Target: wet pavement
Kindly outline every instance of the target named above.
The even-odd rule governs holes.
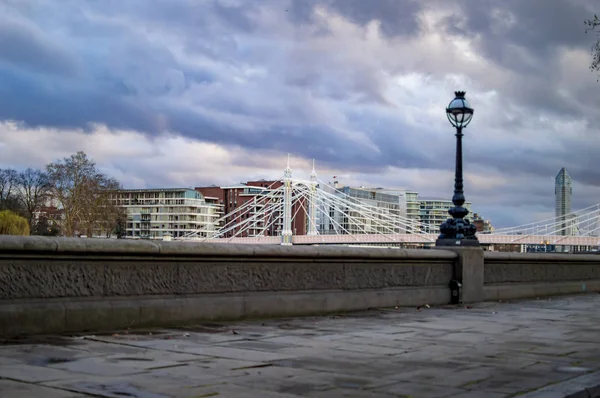
[[[600,386],[600,339],[600,294],[514,302],[483,303],[478,305],[389,309],[323,317],[206,324],[188,328],[138,331],[121,331],[115,334],[60,337],[52,336],[5,341],[0,346],[0,398],[65,398],[88,397],[133,398],[180,398],[221,397],[231,398],[356,397],[373,398],[396,397],[503,397],[536,395],[552,397],[568,395],[561,386],[577,386],[579,380]]]

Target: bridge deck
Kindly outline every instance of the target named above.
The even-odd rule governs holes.
[[[383,398],[397,396],[426,397],[502,397],[565,396],[600,383],[600,315],[597,310],[600,303],[600,295],[509,303],[486,303],[465,307],[375,310],[358,314],[325,317],[206,325],[177,330],[159,330],[140,332],[124,331],[110,335],[79,338],[44,338],[6,342],[0,348],[0,397],[26,397],[71,398],[93,396],[112,397],[123,396],[143,398],[192,397],[264,398],[325,397],[348,397]]]
[[[296,245],[309,244],[396,244],[401,243],[430,244],[435,242],[438,236],[437,234],[376,234],[366,235],[294,235],[292,241]],[[536,235],[507,235],[481,234],[477,237],[482,244],[540,244],[574,246],[596,246],[600,245],[600,237],[578,236]],[[226,238],[203,240],[211,242],[222,243],[255,244],[278,244],[282,240],[276,236],[266,237]]]

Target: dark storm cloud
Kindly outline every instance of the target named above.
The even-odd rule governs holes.
[[[135,24],[145,25],[157,32],[175,36],[183,43],[188,51],[197,52],[224,62],[234,63],[239,62],[236,56],[237,44],[234,34],[252,34],[257,25],[252,17],[261,3],[257,0],[245,0],[237,4],[231,2],[215,0],[208,0],[197,2],[162,0],[152,0],[152,7],[142,0],[133,0],[125,2],[118,0],[111,0],[91,8],[88,12],[112,18],[118,18],[124,16],[130,23]],[[86,29],[85,24],[81,28]]]
[[[337,12],[357,24],[364,25],[374,20],[380,21],[382,33],[391,37],[401,35],[412,35],[418,32],[419,27],[417,20],[417,15],[422,7],[418,0],[379,0],[375,1],[353,0],[294,0],[291,5],[289,14],[292,22],[308,24],[312,22],[312,12],[315,5],[321,5],[329,8]]]
[[[584,35],[583,21],[590,18],[593,13],[593,1],[539,0],[507,0],[499,2],[492,0],[482,0],[478,1],[460,0],[463,15],[466,19],[466,24],[463,29],[451,24],[452,32],[460,32],[466,36],[480,35],[483,43],[482,50],[497,63],[508,66],[516,65],[520,60],[507,56],[506,50],[508,45],[516,45],[524,48],[529,52],[542,58],[553,55],[559,46],[590,48],[589,38]]]
[[[489,111],[493,117],[477,120],[477,129],[504,129],[503,143],[491,146],[484,140],[466,141],[465,157],[472,171],[484,166],[515,175],[553,176],[559,168],[566,164],[576,180],[600,187],[600,174],[595,171],[600,100],[599,87],[579,77],[589,73],[585,65],[561,65],[562,48],[589,50],[592,38],[584,33],[583,20],[591,17],[596,2],[580,0],[434,0],[426,2],[414,0],[291,0],[285,1],[231,0],[179,1],[171,0],[37,1],[21,0],[0,3],[0,119],[21,121],[32,126],[87,128],[90,123],[106,124],[109,128],[130,129],[152,136],[167,132],[216,143],[253,149],[295,153],[342,169],[375,172],[390,167],[451,170],[453,166],[453,136],[430,113],[415,115],[422,118],[417,124],[404,120],[405,109],[423,97],[418,88],[406,87],[400,95],[392,90],[396,74],[421,74],[438,84],[449,74],[467,73],[459,61],[432,50],[430,40],[408,47],[407,54],[395,48],[424,34],[420,12],[458,5],[456,13],[434,27],[441,38],[457,35],[475,39],[476,53],[501,72],[479,71],[467,91],[495,91],[500,109]],[[319,5],[363,28],[376,19],[380,24],[382,40],[362,41],[367,32],[334,31],[333,23],[319,21],[313,10]],[[583,130],[580,135],[564,135],[551,125],[557,120],[587,121],[573,126]],[[525,202],[534,203],[545,190],[532,190]],[[509,142],[530,133],[532,142]],[[561,148],[547,144],[560,136]],[[505,81],[494,80],[501,73],[509,75]],[[367,46],[386,47],[369,53]],[[539,130],[549,131],[547,136],[532,134]],[[541,123],[542,116],[552,121]],[[449,40],[442,45],[451,48]]]
[[[74,85],[72,81],[66,81],[57,78],[51,82],[45,81],[38,77],[11,69],[0,67],[0,119],[23,121],[26,125],[37,126],[49,126],[67,128],[87,128],[90,123],[105,123],[114,127],[127,129],[132,128],[148,131],[158,131],[154,116],[151,111],[121,97],[87,87]]]
[[[224,144],[233,144],[247,148],[267,148],[283,152],[300,154],[343,167],[350,167],[358,164],[365,168],[378,168],[390,161],[394,163],[401,162],[405,163],[414,159],[413,154],[408,151],[396,158],[388,152],[381,154],[372,149],[366,148],[349,139],[340,131],[326,125],[297,125],[290,123],[276,123],[264,129],[257,128],[247,132],[240,130],[232,132],[230,127],[224,126],[219,122],[199,117],[193,112],[186,113],[179,111],[169,122],[169,128],[180,133],[203,140]],[[417,159],[412,163],[418,163]],[[390,148],[390,144],[385,147]]]
[[[172,35],[185,42],[185,48],[194,55],[205,56],[237,66],[245,62],[235,34],[251,35],[258,25],[253,16],[259,8],[274,5],[257,1],[239,2],[206,1],[199,3],[155,0],[150,7],[138,1],[114,1],[82,4],[75,1],[60,3],[71,12],[58,13],[54,2],[43,3],[47,13],[60,21],[69,36],[56,36],[53,31],[44,32],[34,24],[49,26],[43,16],[29,9],[28,22],[1,24],[0,35],[13,39],[3,42],[1,53],[14,63],[38,71],[37,75],[22,74],[16,77],[6,68],[0,70],[2,80],[16,80],[4,88],[5,98],[13,98],[0,114],[3,118],[23,120],[32,125],[84,126],[88,122],[105,123],[112,127],[129,128],[149,133],[159,133],[161,128],[177,131],[190,136],[226,143],[246,143],[252,146],[269,144],[290,149],[295,147],[291,138],[274,133],[283,126],[275,124],[256,133],[267,140],[257,143],[239,130],[222,122],[210,121],[190,108],[180,109],[172,104],[173,95],[182,94],[193,83],[219,81],[213,72],[183,64],[172,55],[168,44],[150,40],[128,26],[143,25],[153,34]],[[563,2],[554,2],[555,7],[543,7],[539,1],[529,2],[511,1],[501,3],[501,9],[516,16],[517,20],[508,31],[499,33],[490,28],[495,22],[489,12],[491,3],[471,2],[463,8],[468,21],[465,35],[482,34],[484,51],[497,62],[509,62],[499,49],[510,43],[524,47],[539,57],[536,62],[543,64],[542,56],[557,45],[582,45],[586,42],[575,33],[581,26],[585,8]],[[344,101],[354,98],[387,106],[389,100],[382,95],[386,83],[380,73],[370,67],[328,62],[325,68],[319,66],[324,59],[314,59],[314,53],[303,52],[284,74],[284,81],[292,87],[307,88],[318,95],[336,101]],[[389,37],[412,35],[418,33],[417,14],[423,3],[411,0],[401,1],[326,0],[322,1],[293,1],[289,6],[290,19],[310,25],[310,10],[319,3],[361,25],[376,19],[380,21],[382,32]],[[543,79],[531,79],[512,87],[513,100],[578,115],[578,105],[556,95]],[[307,141],[319,142],[323,132],[306,127],[300,128]],[[245,104],[233,97],[224,111],[244,114]],[[63,84],[43,84],[57,72],[69,75]],[[375,161],[384,165],[391,158],[400,158],[406,154],[398,152]],[[284,119],[289,111],[283,107],[272,111]],[[175,75],[181,72],[181,81],[175,84],[167,74]],[[70,53],[61,49],[60,42],[71,43]],[[377,143],[386,152],[391,147],[379,138]],[[83,71],[77,75],[73,65],[81,65]],[[166,124],[154,120],[159,113]],[[24,35],[24,27],[36,32]],[[431,160],[418,158],[408,163]],[[566,33],[556,32],[564,28]]]
[[[286,72],[285,82],[290,86],[310,90],[318,96],[337,101],[348,101],[357,96],[359,101],[372,102],[385,106],[389,105],[389,101],[384,97],[385,83],[380,72],[367,68],[363,68],[352,65],[332,65],[331,68],[335,68],[336,72],[334,80],[326,69],[314,64],[315,54],[307,53],[300,53],[297,57],[297,62],[294,62]],[[323,64],[328,62],[322,59]]]
[[[557,63],[563,48],[588,50],[591,45],[590,36],[585,34],[583,21],[590,18],[598,9],[592,0],[530,0],[526,1],[516,0],[497,1],[489,0],[475,1],[459,0],[463,14],[447,19],[447,26],[452,33],[459,33],[468,37],[480,37],[479,51],[496,64],[515,72],[514,84],[500,89],[512,99],[534,109],[555,112],[575,117],[581,115],[581,104],[560,95],[556,89],[556,79],[559,74]]]
[[[19,18],[15,18],[11,19],[9,15],[0,15],[0,58],[0,62],[23,68],[30,68],[49,75],[63,75],[76,74],[77,70],[77,66],[74,58],[69,51],[47,37],[41,29],[30,22]]]

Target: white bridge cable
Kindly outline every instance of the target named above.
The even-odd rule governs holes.
[[[597,232],[600,228],[600,209],[594,216],[587,219],[584,219],[578,222],[578,226],[580,231],[580,235],[587,236],[594,232]],[[582,234],[581,233],[582,229],[588,230]]]
[[[308,219],[308,223],[313,226],[318,236],[319,232],[319,227],[313,220],[311,216],[310,218],[310,213],[304,205],[302,201],[299,201],[300,206],[297,210],[296,213],[299,211],[300,207],[305,211],[305,214],[309,216]],[[313,193],[310,191],[306,191],[304,194],[304,199],[310,204],[314,204],[318,214],[319,205],[319,201],[317,197],[315,201],[310,200],[312,195],[313,197]],[[296,215],[297,214],[294,214],[294,219]]]
[[[265,219],[270,220],[266,227],[268,228],[278,221],[279,221],[279,217],[273,217],[273,215],[283,211],[283,202],[276,200],[272,206],[263,208],[260,212],[255,213],[252,217],[248,218],[247,217],[248,223],[243,223],[243,222],[233,225],[231,229],[235,230],[237,227],[237,230],[233,236],[229,237],[230,240],[244,234],[248,237],[254,237],[258,234],[251,234],[250,231],[261,229],[262,233],[257,236],[263,236],[266,229],[257,226],[257,222]]]
[[[550,218],[517,226],[498,229],[498,231],[503,230],[514,230],[522,228],[539,226],[545,223],[550,223],[558,218],[556,217]],[[600,204],[596,204],[580,210],[568,214],[578,215],[576,214],[588,212],[584,214],[589,214],[593,213],[600,208]]]
[[[402,232],[398,230],[400,226],[413,233],[421,234],[421,224],[410,219],[399,216],[392,216],[388,214],[382,213],[380,209],[374,206],[364,204],[354,198],[342,193],[346,198],[321,190],[320,194],[326,197],[327,199],[336,204],[343,205],[339,207],[349,207],[354,211],[370,221],[375,221],[376,226],[378,224],[385,229],[394,234],[400,233]],[[360,220],[360,217],[356,217],[349,214],[349,218]],[[356,223],[360,225],[360,221]]]
[[[245,232],[248,237],[259,237],[264,236],[265,231],[267,231],[276,223],[281,220],[279,217],[273,216],[273,213],[283,212],[283,203],[281,202],[273,206],[272,210],[269,215],[269,222],[262,228],[262,233],[257,235],[258,234],[250,234],[247,229],[240,228],[239,231],[232,237],[228,239],[230,240],[238,236],[236,235],[242,234]],[[256,230],[259,228],[253,228]]]
[[[378,209],[367,205],[360,205],[353,201],[327,192],[322,190],[318,193],[322,197],[323,202],[336,205],[333,208],[344,214],[349,220],[353,221],[357,224],[360,224],[362,220],[360,216],[354,216],[349,212],[345,212],[343,209],[345,208],[360,214],[361,209],[362,211],[362,215],[365,220],[373,221],[377,221],[376,224],[383,224],[380,226],[384,227],[393,233],[397,232],[392,228],[397,227],[398,223],[389,220],[386,214],[373,209]],[[389,228],[386,224],[393,225]],[[400,224],[404,224],[401,221]]]
[[[366,222],[362,222],[363,218],[369,221],[377,221],[377,223],[374,223],[376,229],[378,225],[392,234],[396,234],[400,232],[394,229],[394,227],[398,230],[397,224],[389,222],[388,220],[383,219],[378,219],[374,217],[367,217],[370,215],[368,211],[364,212],[363,215],[365,217],[356,217],[350,214],[351,211],[357,212],[357,209],[353,209],[355,204],[350,202],[346,202],[338,197],[337,196],[324,192],[321,194],[328,195],[332,195],[327,199],[330,199],[332,203],[342,205],[335,208],[337,211],[347,218],[349,224],[353,223],[356,227],[360,226],[365,235],[370,233],[365,230],[367,229],[362,227],[362,224],[368,225]],[[347,212],[343,210],[345,206],[346,209],[350,208],[351,210]],[[391,227],[387,225],[391,223]]]
[[[354,207],[372,214],[377,215],[376,220],[384,216],[394,227],[398,222],[404,226],[411,226],[417,229],[420,223],[405,217],[398,215],[393,216],[382,212],[381,208],[363,203],[359,199],[352,197],[345,193],[319,180],[319,182],[337,194],[333,194],[323,189],[320,190],[320,193],[333,200],[339,203],[342,203],[346,205],[350,204]]]
[[[341,228],[345,230],[347,235],[349,235],[354,238],[357,242],[361,240],[354,234],[347,230],[342,226],[328,214],[329,212],[324,210],[324,214],[328,217],[331,222],[338,224]],[[365,228],[361,227],[364,234],[368,234],[368,233]],[[350,217],[348,215],[342,212],[342,214],[348,216],[346,217]],[[395,241],[391,238],[388,238],[392,241]],[[355,225],[360,226],[360,223]],[[310,202],[310,197],[309,200]]]
[[[349,202],[357,206],[362,210],[366,210],[374,213],[378,215],[385,215],[390,222],[394,225],[398,223],[406,227],[413,228],[418,233],[422,233],[421,227],[427,227],[429,230],[438,228],[440,226],[435,226],[398,215],[393,216],[382,214],[381,209],[375,206],[369,205],[362,202],[357,198],[352,197],[325,183],[321,181],[318,182],[321,183],[338,194],[339,195],[332,194],[322,189],[322,192],[336,198],[340,198],[340,195]]]
[[[277,213],[284,211],[283,210],[283,203],[282,203],[278,206],[277,206],[276,210],[272,211],[270,215],[270,220],[266,225],[264,231],[268,231],[273,225],[274,224],[281,221],[280,216],[279,218]],[[264,233],[260,236],[264,236]]]
[[[226,228],[231,222],[226,220],[235,220],[240,214],[244,214],[252,207],[261,204],[260,202],[262,202],[268,199],[269,195],[256,195],[253,199],[245,203],[241,206],[236,208],[232,211],[215,220],[215,225],[220,225],[221,223],[225,223],[220,229],[219,227],[219,232]],[[277,189],[272,188],[276,183],[280,182],[282,177],[278,178],[280,179],[275,180],[267,187],[263,187],[248,185],[247,187],[251,189],[256,189],[264,191],[270,190],[270,193],[275,193],[277,196]],[[184,237],[191,237],[196,236],[203,231],[205,232],[207,231],[203,228],[195,231],[184,235]]]
[[[271,210],[267,217],[269,221],[265,226],[260,228],[263,232],[257,235],[255,234],[246,234],[250,237],[265,237],[264,232],[269,230],[274,224],[281,221],[281,218],[277,216],[277,213],[281,213],[283,210],[283,202],[278,202],[269,210]],[[247,229],[245,230],[240,229],[238,232],[240,233],[247,232]],[[230,241],[233,237],[228,239]],[[266,210],[265,213],[269,213]],[[254,230],[259,229],[258,227]],[[234,237],[235,237],[239,234],[237,234]]]
[[[389,233],[394,234],[403,232],[400,228],[413,233],[422,234],[422,223],[397,215],[390,214],[377,207],[362,203],[357,199],[349,196],[326,184],[322,184],[338,193],[336,195],[332,194],[323,189],[315,189],[315,195],[311,195],[308,184],[304,182],[298,182],[292,186],[296,194],[292,201],[304,200],[315,204],[317,215],[320,213],[328,219],[333,226],[336,233],[352,234],[336,220],[330,217],[328,211],[331,207],[359,229],[366,234],[370,233],[366,229],[368,224],[379,234]],[[262,230],[264,235],[264,231],[269,229],[272,224],[280,220],[272,215],[282,209],[283,185],[265,195],[259,195],[217,220],[219,225],[223,220],[229,220],[217,230],[205,231],[213,233],[212,238],[220,238],[232,231],[236,231],[232,238],[244,234],[251,236],[257,236],[248,232],[252,230]],[[258,226],[256,222],[265,222],[261,217],[271,218],[267,226]],[[205,229],[201,229],[186,235],[186,237],[198,236]],[[259,205],[262,209],[248,218],[247,214],[255,210]],[[308,220],[319,233],[319,229],[312,219]],[[261,187],[248,186],[250,188],[267,190]],[[304,205],[300,203],[306,214],[309,214]],[[270,185],[269,190],[277,181]],[[312,202],[310,196],[315,196]],[[292,219],[297,216],[297,210]],[[207,233],[206,239],[210,238]]]
[[[587,232],[584,236],[598,236],[598,235],[600,232],[600,213],[599,216],[595,223],[595,224],[594,228]],[[597,235],[592,235],[592,233],[594,233]]]
[[[397,209],[386,209],[363,202],[320,180],[308,182],[294,179],[292,183],[292,207],[297,206],[291,220],[297,224],[296,218],[301,210],[318,235],[330,232],[351,235],[355,239],[362,234],[390,235],[407,233],[423,235],[439,227],[431,225],[393,213]],[[248,189],[254,189],[259,191],[255,196],[230,212],[217,219],[212,226],[204,226],[177,239],[198,237],[202,240],[218,238],[231,239],[242,236],[250,237],[265,236],[266,232],[276,233],[271,230],[274,224],[283,222],[284,194],[284,184],[275,189],[271,188],[282,181],[282,177],[266,187],[248,185]],[[600,203],[559,217],[555,217],[514,227],[497,229],[490,235],[519,235],[521,239],[531,236],[597,236],[600,232]],[[316,212],[311,218],[308,206],[314,206]],[[333,230],[322,230],[327,221]],[[316,190],[311,190],[312,184],[319,184]],[[329,213],[333,210],[333,218]],[[233,236],[225,236],[233,232]],[[390,242],[395,240],[389,236]],[[307,220],[301,220],[305,225]],[[280,233],[281,227],[276,232]]]
[[[562,235],[561,232],[569,232],[568,235],[579,236],[583,235],[580,233],[573,235],[573,230],[577,228],[580,232],[582,227],[593,221],[597,222],[600,212],[596,211],[590,213],[586,213],[579,216],[574,216],[575,213],[571,213],[565,216],[552,219],[555,222],[524,228],[514,227],[500,230],[492,233],[498,235]]]
[[[552,220],[543,221],[546,223],[537,223],[533,225],[526,227],[514,227],[498,229],[493,232],[493,234],[500,235],[539,235],[550,234],[555,233],[557,227],[560,223],[558,220],[553,218]]]
[[[230,239],[234,237],[238,237],[241,234],[252,228],[259,228],[256,223],[257,219],[263,220],[263,217],[270,212],[277,211],[278,208],[283,206],[283,204],[275,202],[278,195],[276,191],[272,191],[269,195],[265,195],[259,200],[246,202],[253,204],[250,206],[246,206],[244,212],[236,215],[233,219],[216,231],[212,237],[205,237],[204,240],[212,238],[225,238]],[[253,214],[250,213],[257,207],[253,206],[267,201],[267,199],[273,199],[274,205],[270,206],[265,206],[259,211]],[[224,235],[235,230],[233,237],[225,237]],[[233,213],[229,213],[230,216]]]
[[[383,212],[381,208],[362,203],[361,201],[346,194],[324,183],[324,185],[337,193],[333,194],[323,189],[318,190],[319,194],[323,197],[323,201],[330,201],[334,204],[341,205],[342,208],[350,208],[357,213],[364,212],[362,215],[364,219],[371,221],[377,221],[378,224],[384,221],[388,224],[392,225],[392,229],[397,228],[399,223],[400,225],[407,226],[406,220],[410,222],[414,220],[404,219],[401,215],[392,216]],[[354,216],[350,214],[346,215],[351,219],[356,220],[360,220],[361,216]]]
[[[293,201],[292,209],[295,204],[299,204],[299,206],[296,206],[296,210],[295,211],[292,215],[291,220],[292,225],[293,225],[297,215],[299,213],[300,209],[305,207],[302,204],[302,199],[306,200],[305,196],[306,194],[300,190],[292,190],[292,203]],[[305,208],[305,214],[309,214],[308,213]],[[296,200],[294,203],[294,199]]]
[[[600,210],[600,204],[596,204],[588,207],[568,214],[564,216],[556,217],[525,224],[519,226],[496,229],[492,234],[499,234],[512,235],[518,233],[518,232],[547,230],[550,228],[560,224],[569,222],[573,219],[578,218],[584,218],[587,216],[597,214]]]
[[[316,200],[312,201],[311,198],[311,193],[313,192],[309,193],[309,209],[311,204],[315,205],[313,207],[316,213],[314,217],[312,217],[312,214],[308,211],[305,210],[309,217],[308,218],[309,226],[308,230],[310,231],[310,227],[312,226],[317,235],[320,235],[319,226],[316,222],[317,217],[319,213],[319,198],[317,197],[313,198]]]
[[[242,205],[234,209],[229,213],[220,218],[219,221],[223,221],[237,214],[245,213],[254,206],[261,204],[266,201],[270,198],[279,195],[280,187],[273,190],[272,186],[279,181],[275,181],[268,187],[246,186],[249,188],[255,189],[263,191],[268,191],[267,195],[261,194],[257,195],[253,197],[253,199],[246,202]]]
[[[284,204],[282,200],[283,186],[273,191],[269,198],[273,200],[266,203],[262,210],[256,213],[242,221],[230,226],[224,230],[220,231],[219,235],[225,234],[231,231],[235,231],[234,235],[230,237],[223,237],[229,242],[234,238],[244,235],[247,237],[257,237],[264,236],[264,232],[269,230],[274,224],[282,221],[278,214],[282,214]],[[292,191],[292,200],[300,203],[304,194]],[[299,209],[298,207],[292,217],[292,223],[298,213]],[[253,230],[255,231],[259,230],[263,232],[258,234],[249,232]],[[259,227],[257,223],[264,222],[267,220],[266,224]],[[247,215],[247,212],[242,213]]]
[[[296,203],[302,203],[303,195],[300,191],[300,197],[298,192],[292,191],[292,201],[296,200]],[[268,224],[264,227],[263,231],[269,229],[274,223],[282,221],[280,217],[272,217]],[[283,207],[284,205],[283,201],[277,203],[276,209],[271,212],[271,214],[279,212],[282,214]],[[298,213],[301,207],[297,207],[295,212],[292,215],[291,220],[293,224]],[[258,236],[264,236],[264,231],[263,234]]]
[[[591,219],[584,220],[578,223],[579,235],[580,236],[594,236],[590,234],[600,231],[600,212],[597,212],[595,216],[590,218]],[[582,223],[585,230],[585,232],[581,233],[582,227]],[[593,227],[589,225],[593,223]],[[593,229],[588,229],[591,228]]]
[[[338,235],[342,235],[343,234],[339,232],[337,228],[339,227],[344,233],[344,235],[348,235],[350,236],[357,241],[360,240],[356,237],[342,225],[336,220],[329,215],[329,211],[323,211],[322,214],[324,214],[331,223],[333,226],[334,230]]]
[[[257,214],[250,218],[238,223],[230,223],[233,225],[225,226],[216,235],[222,235],[232,230],[239,228],[235,236],[242,234],[248,230],[252,222],[262,215],[267,212],[265,207],[265,211]],[[310,201],[310,193],[304,184],[295,184],[293,192],[295,196],[292,201],[297,202],[303,200]],[[347,234],[351,233],[343,227],[340,223],[335,220],[330,218],[327,212],[322,212],[322,206],[320,206],[318,202],[316,208],[321,211],[332,223],[338,225],[334,225],[335,230],[339,233],[338,227],[342,229]],[[339,198],[334,196],[330,196],[338,206],[340,204],[347,206],[348,204]],[[318,194],[323,192],[321,190],[317,190],[317,200],[321,199],[322,202],[327,202],[326,198],[320,197],[323,196]],[[342,211],[339,211],[351,220],[360,219],[355,217]],[[281,192],[277,193],[273,192],[271,196],[281,197]],[[362,210],[369,210],[369,213],[375,213],[370,209],[363,206]],[[396,226],[391,220],[384,220],[389,224]],[[357,207],[356,203],[350,203],[351,207]],[[388,230],[392,232],[396,232],[391,228],[387,227]],[[292,219],[293,219],[297,216],[298,210],[297,210]],[[382,224],[382,219],[377,220],[375,217],[379,224]],[[361,227],[364,233],[368,233],[365,229]],[[240,216],[237,214],[234,221]],[[356,225],[361,225],[360,220]],[[249,210],[253,206],[247,206]],[[378,217],[382,214],[376,213]],[[298,191],[300,191],[301,195],[298,195]],[[302,205],[302,206],[306,212],[306,208]],[[340,210],[337,205],[336,209]],[[282,205],[280,201],[278,205]],[[278,191],[282,191],[279,188]]]
[[[228,226],[224,228],[219,229],[213,236],[209,237],[203,237],[201,240],[203,241],[217,238],[226,239],[230,242],[232,238],[235,238],[252,228],[258,229],[255,222],[258,218],[263,216],[268,212],[266,211],[255,214],[236,224]],[[234,235],[229,237],[224,236],[231,231],[235,231]]]
[[[344,228],[341,224],[332,218],[330,217],[328,213],[324,212],[323,214],[328,217],[330,221],[334,224],[337,224],[347,235],[352,235],[349,231]],[[304,191],[304,195],[310,197],[310,192],[306,191],[300,184],[301,189],[299,190]],[[308,213],[302,202],[299,202],[301,207],[305,210],[306,214],[308,214]],[[340,234],[337,230],[335,225],[334,225],[334,229]],[[308,201],[310,201],[310,198],[307,198]],[[298,211],[300,207],[296,210]]]
[[[245,233],[248,234],[248,230],[253,228],[257,229],[256,221],[259,219],[264,221],[264,216],[268,213],[272,213],[277,211],[281,208],[283,208],[283,201],[274,201],[273,207],[264,206],[260,211],[255,213],[243,220],[235,224],[231,225],[227,228],[219,231],[219,235],[223,235],[229,233],[227,232],[236,231],[232,237],[225,237],[229,239],[237,237],[241,234]],[[249,211],[244,212],[240,217],[244,215],[248,215]],[[273,195],[274,198],[278,195]]]
[[[262,215],[268,211],[270,206],[276,203],[275,206],[279,205],[277,200],[282,197],[282,190],[277,188],[264,195],[258,195],[233,211],[221,218],[225,219],[229,218],[229,221],[219,229],[219,233],[216,235],[222,235],[234,230],[237,228],[243,229],[257,219],[257,216]],[[260,205],[261,210],[253,214],[251,218],[246,216],[253,212]]]

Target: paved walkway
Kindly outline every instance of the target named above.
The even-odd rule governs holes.
[[[583,296],[504,303],[487,303],[466,307],[408,308],[370,311],[351,315],[206,325],[175,330],[124,332],[112,335],[68,337],[39,337],[28,340],[4,342],[0,347],[0,398],[39,398],[109,397],[114,398],[216,397],[235,398],[353,397],[376,398],[404,396],[411,397],[451,397],[564,396],[571,390],[600,383],[600,376],[596,372],[600,367],[600,294]]]

